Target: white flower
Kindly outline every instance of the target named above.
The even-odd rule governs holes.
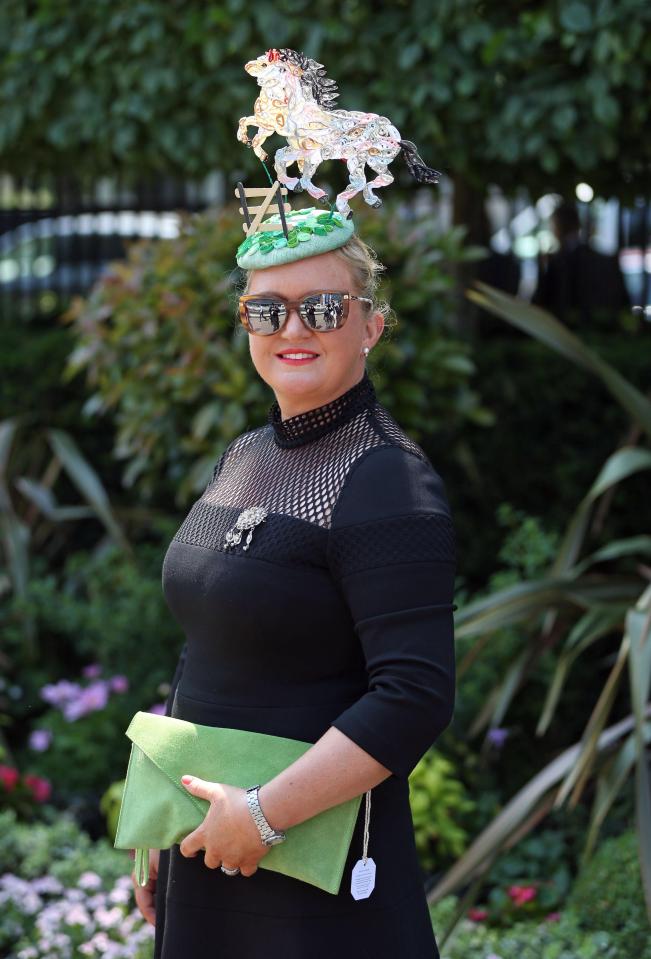
[[[111,909],[99,908],[95,913],[95,918],[99,925],[105,929],[112,928],[122,922],[123,916],[122,910],[117,906],[115,906]]]
[[[55,895],[63,892],[64,888],[62,883],[54,877],[49,875],[45,875],[37,878],[32,881],[32,888],[35,892]]]
[[[83,889],[99,889],[102,885],[102,881],[99,875],[92,871],[85,871],[80,877],[77,884]]]
[[[85,903],[87,908],[93,910],[103,907],[105,907],[108,900],[108,895],[104,892],[100,892],[90,896],[88,896]]]
[[[108,894],[108,899],[111,903],[120,904],[129,904],[131,897],[131,890],[126,888],[117,886]]]
[[[85,892],[80,889],[72,888],[65,891],[65,899],[69,902],[82,902],[86,897]]]
[[[93,949],[98,951],[103,954],[105,953],[110,944],[110,940],[106,932],[98,932],[93,936],[88,945],[92,945]]]
[[[86,908],[82,904],[78,903],[68,909],[64,916],[65,921],[67,925],[72,926],[78,925],[85,927],[91,923],[91,918]]]

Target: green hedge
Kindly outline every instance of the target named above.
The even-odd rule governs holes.
[[[592,858],[583,868],[572,888],[567,905],[580,916],[582,925],[587,930],[601,929],[608,931],[620,945],[625,955],[639,959],[651,959],[651,925],[647,912],[642,888],[637,835],[632,829],[619,836],[609,838],[601,844]]]
[[[528,185],[543,192],[573,190],[580,170],[597,192],[642,195],[649,184],[648,90],[650,9],[646,0],[491,5],[473,0],[438,0],[437,4],[378,4],[365,0],[342,4],[336,0],[273,0],[247,4],[242,0],[163,2],[159,0],[135,0],[127,5],[101,0],[92,3],[6,0],[0,8],[0,147],[5,168],[22,175],[28,170],[113,172],[117,167],[136,176],[160,171],[203,175],[217,166],[260,171],[256,158],[234,138],[238,117],[251,114],[258,87],[242,68],[247,60],[262,55],[271,44],[294,48],[316,58],[339,84],[341,109],[377,112],[389,118],[406,138],[416,141],[425,162],[472,184]],[[342,164],[328,164],[328,176],[341,175]],[[399,160],[391,170],[405,179],[405,165]]]

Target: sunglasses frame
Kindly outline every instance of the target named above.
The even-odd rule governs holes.
[[[352,294],[345,291],[335,290],[316,290],[307,294],[301,299],[296,301],[287,299],[275,293],[266,293],[244,294],[239,297],[239,316],[241,324],[251,335],[270,336],[278,332],[285,326],[292,308],[296,309],[298,315],[306,328],[312,332],[322,333],[333,332],[344,326],[349,314],[349,305],[351,300],[356,300],[372,304],[372,299]],[[301,314],[300,308],[306,299],[325,293],[330,294],[336,293],[343,297],[343,314],[338,325],[328,330],[315,330]],[[246,303],[252,300],[263,298],[272,300],[284,305],[286,310],[285,317],[280,323],[278,329],[265,333],[251,329],[246,313]]]

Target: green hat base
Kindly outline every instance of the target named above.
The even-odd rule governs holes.
[[[312,207],[294,211],[288,211],[285,215],[288,233],[286,238],[278,212],[264,220],[263,224],[278,224],[278,230],[257,232],[247,237],[238,248],[236,258],[237,265],[244,270],[258,270],[296,261],[330,251],[344,245],[354,232],[352,218],[345,219],[336,211],[327,212]]]

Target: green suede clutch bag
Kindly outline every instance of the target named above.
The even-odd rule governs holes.
[[[114,845],[117,849],[135,849],[135,874],[139,885],[146,885],[149,874],[149,849],[167,849],[180,842],[202,822],[210,806],[210,801],[191,795],[181,783],[181,776],[188,773],[211,782],[219,782],[243,788],[269,781],[314,745],[303,741],[237,729],[206,726],[167,716],[140,711],[135,714],[125,733],[132,743]],[[312,884],[332,894],[338,894],[362,795],[359,795],[288,829],[286,841],[272,847],[259,866]]]

